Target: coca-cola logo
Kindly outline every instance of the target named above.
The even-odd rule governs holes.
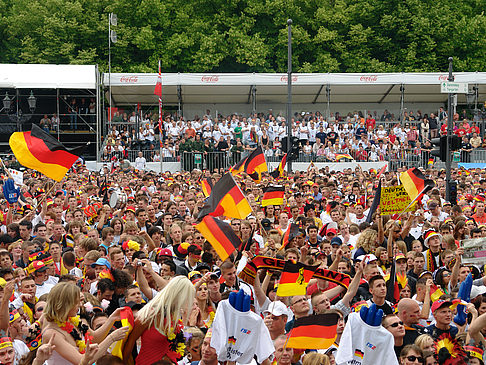
[[[440,82],[447,81],[449,80],[449,75],[447,74],[440,74],[438,78]]]
[[[138,77],[136,76],[123,76],[120,78],[120,82],[125,83],[137,83],[138,81]]]
[[[360,82],[376,82],[378,80],[378,76],[376,75],[371,75],[367,76],[361,76],[360,78]]]
[[[280,80],[282,81],[280,82],[287,82],[288,80],[288,76],[282,76]],[[292,82],[296,82],[298,79],[298,77],[294,75],[292,77]]]
[[[212,75],[214,76],[202,76],[201,79],[202,82],[210,83],[214,83],[219,81],[219,78],[220,77]]]

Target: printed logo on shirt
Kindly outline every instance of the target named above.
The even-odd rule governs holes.
[[[251,330],[246,329],[242,328],[240,331],[245,334],[248,334],[248,336],[251,332]]]
[[[236,338],[234,336],[230,336],[228,339],[228,344],[233,345],[235,345],[236,341]]]
[[[372,350],[375,350],[376,348],[376,346],[368,342],[367,342],[366,346]]]
[[[362,359],[363,359],[364,354],[361,350],[357,349],[356,348],[354,355]]]

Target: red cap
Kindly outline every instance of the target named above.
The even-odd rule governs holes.
[[[432,305],[431,310],[433,314],[436,310],[437,310],[444,307],[450,307],[453,303],[449,301],[443,300],[436,300]]]
[[[173,255],[171,250],[167,248],[163,248],[159,250],[157,254],[159,256],[167,256],[172,257]]]
[[[326,235],[330,234],[328,233],[334,233],[332,234],[337,235],[337,230],[334,228],[330,228],[326,230]]]

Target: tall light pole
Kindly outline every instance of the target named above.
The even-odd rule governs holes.
[[[109,64],[109,111],[108,115],[109,127],[111,130],[112,112],[112,102],[111,81],[111,43],[115,44],[117,41],[117,35],[115,31],[111,30],[111,26],[117,26],[117,16],[115,13],[111,13],[110,12],[108,21],[109,29]]]
[[[448,95],[448,109],[447,124],[447,128],[446,161],[446,201],[451,201],[451,189],[450,185],[451,181],[451,142],[453,127],[453,121],[452,100],[454,96],[451,92]],[[453,58],[449,57],[449,73],[448,82],[454,82],[453,69]]]
[[[292,23],[292,19],[288,19],[287,23],[288,27],[288,68],[287,77],[288,81],[287,86],[288,91],[287,110],[287,153],[288,153],[287,157],[289,157],[292,146],[292,128],[291,124],[292,104],[292,92],[291,94],[292,84],[292,32],[291,27]],[[289,175],[292,171],[292,163],[291,159],[287,158],[287,169]]]

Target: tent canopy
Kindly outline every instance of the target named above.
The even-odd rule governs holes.
[[[292,74],[292,103],[308,104],[327,103],[327,87],[329,87],[332,103],[399,103],[401,96],[402,85],[407,102],[427,103],[441,103],[447,100],[447,94],[440,93],[440,84],[448,79],[448,73],[385,73],[381,74],[341,73],[327,73],[323,74]],[[250,104],[253,90],[256,89],[255,93],[259,103],[285,103],[287,99],[287,74],[234,73],[216,74],[199,74],[167,73],[162,75],[162,97],[165,105],[175,105],[180,101],[186,104],[223,103],[234,104]],[[139,103],[143,105],[156,104],[158,97],[153,93],[159,74],[123,73],[104,74],[103,81],[106,90],[111,84],[112,100],[115,105],[131,105]],[[478,86],[478,103],[486,98],[486,72],[467,72],[465,73],[454,73],[455,82],[468,83],[470,93],[473,93],[473,87]],[[458,102],[465,103],[466,99],[465,94],[458,94]]]
[[[96,66],[92,65],[59,65],[37,64],[0,64],[0,88],[16,88],[20,89],[24,88],[41,89],[96,89]]]

